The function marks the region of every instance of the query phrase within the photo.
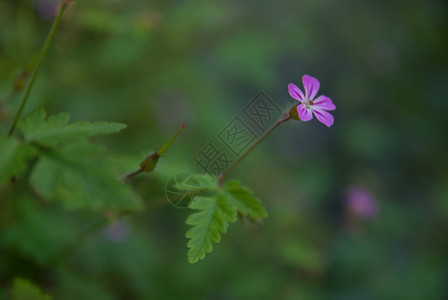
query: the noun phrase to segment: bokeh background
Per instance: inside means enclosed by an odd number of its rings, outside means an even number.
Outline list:
[[[132,171],[139,161],[164,143],[185,121],[187,125],[153,175],[136,178],[133,184],[151,208],[143,213],[127,216],[110,225],[98,226],[81,241],[73,255],[56,265],[51,259],[102,217],[94,212],[64,211],[59,204],[21,198],[12,193],[0,193],[0,297],[6,297],[14,277],[26,278],[57,299],[436,299],[448,298],[448,131],[448,54],[448,6],[441,0],[354,1],[307,0],[301,1],[209,1],[77,0],[68,9],[43,66],[26,109],[27,113],[42,105],[50,113],[68,112],[76,120],[124,122],[129,127],[119,134],[97,140],[107,146],[110,157],[124,171]],[[294,105],[286,88],[290,81],[300,85],[303,73],[319,78],[322,93],[332,98],[337,107],[334,126],[329,129],[317,121],[286,123],[261,144],[231,175],[253,189],[270,213],[263,227],[246,222],[233,224],[205,261],[190,265],[186,257],[185,220],[190,211],[169,206],[164,197],[164,188],[169,177],[180,172],[196,173],[193,157],[211,139],[261,90],[284,110]],[[24,71],[42,44],[57,10],[58,0],[0,0],[0,129],[6,131],[20,100],[19,85]]]

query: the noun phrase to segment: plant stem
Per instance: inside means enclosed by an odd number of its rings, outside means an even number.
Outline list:
[[[125,182],[131,178],[143,172],[143,169],[141,168],[133,172],[129,173],[124,176],[123,176],[122,180]]]
[[[291,119],[289,112],[288,112],[286,113],[285,113],[284,117],[280,119],[261,136],[260,136],[256,142],[237,159],[226,171],[218,177],[218,182],[220,186],[224,180],[243,159],[255,148],[271,133],[280,125],[286,122]]]
[[[46,39],[40,51],[33,69],[31,76],[29,80],[23,97],[8,132],[8,136],[11,136],[19,119],[27,101],[31,90],[33,86],[42,63],[52,42],[53,38],[62,18],[64,12],[68,6],[71,2],[71,0],[64,0],[61,4],[60,8],[48,34]]]

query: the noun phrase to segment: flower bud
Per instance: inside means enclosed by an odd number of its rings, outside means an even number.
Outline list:
[[[290,110],[289,113],[290,117],[295,120],[299,120],[300,122],[300,119],[298,115],[297,106],[293,106]]]
[[[154,152],[154,153],[150,155],[144,160],[140,163],[140,170],[143,172],[149,172],[153,170],[156,166],[159,159],[163,153],[167,150],[174,140],[185,127],[187,125],[183,124],[182,128],[166,143],[158,150]]]
[[[149,172],[153,170],[155,168],[160,157],[160,156],[157,151],[155,152],[147,157],[147,158],[140,163],[140,167],[143,172]]]

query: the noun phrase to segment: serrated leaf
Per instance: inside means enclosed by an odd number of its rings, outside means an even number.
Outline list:
[[[222,189],[219,189],[216,181],[205,181],[205,185],[209,192],[214,192],[213,196],[205,197],[203,193],[190,204],[189,208],[200,211],[190,215],[187,219],[186,224],[194,226],[187,232],[186,237],[191,239],[187,245],[189,249],[188,254],[188,262],[194,263],[205,258],[206,254],[211,252],[213,248],[213,243],[218,243],[221,238],[221,233],[227,232],[228,223],[235,222],[238,214],[239,213],[252,219],[258,219],[267,217],[266,211],[258,199],[252,196],[252,191],[245,187],[241,186],[239,182],[233,181],[226,183]]]
[[[27,161],[33,157],[36,153],[33,147],[29,145],[22,143],[16,139],[4,136],[0,136],[0,185],[6,182],[14,175],[18,176],[26,169],[26,165]]]
[[[38,287],[27,280],[20,278],[16,278],[14,281],[12,289],[12,300],[51,300],[52,298],[48,295],[42,292]]]
[[[70,117],[67,113],[62,113],[51,116],[46,119],[46,113],[42,108],[30,114],[24,121],[19,122],[18,127],[22,132],[27,142],[34,142],[44,146],[54,146],[61,143],[73,140],[87,138],[93,136],[109,134],[118,132],[126,127],[124,124],[112,122],[98,122],[92,123],[84,121],[68,124]]]
[[[32,172],[30,180],[37,192],[47,199],[61,201],[67,209],[85,209],[102,210],[106,209],[115,210],[135,210],[140,208],[141,204],[140,199],[130,188],[119,181],[110,163],[98,155],[99,147],[84,142],[78,142],[69,144],[62,146],[56,151],[45,151]]]
[[[210,175],[204,174],[200,174],[202,175],[194,175],[195,177],[198,181],[201,188],[201,190],[208,190],[213,191],[218,189],[218,182],[217,178],[213,177]]]
[[[172,197],[171,201],[177,206],[186,200],[193,201],[191,200],[201,196],[206,197],[212,195],[214,195],[219,188],[216,178],[204,175],[195,175],[184,173],[183,176],[174,176],[170,179],[169,183],[173,183],[169,186],[169,192]]]
[[[218,185],[217,180],[207,175],[189,175],[189,176],[184,178],[186,179],[180,182],[177,182],[176,188],[180,191],[187,191],[187,192],[191,190],[193,185],[196,189],[197,189],[201,191],[216,191],[219,189]]]
[[[187,218],[186,223],[193,226],[186,234],[186,237],[190,239],[187,245],[189,249],[188,252],[188,261],[191,263],[195,263],[200,260],[204,259],[206,254],[211,252],[213,248],[212,243],[218,243],[221,239],[221,233],[226,233],[229,222],[235,222],[237,218],[237,214],[233,205],[226,199],[228,197],[223,193],[219,192],[213,197],[198,197],[190,205],[190,209],[199,210],[199,212],[194,213]]]
[[[246,187],[240,185],[239,181],[229,181],[224,187],[224,191],[230,194],[229,200],[243,215],[248,216],[254,218],[265,218],[268,216],[266,211],[261,202],[257,198],[252,196],[252,191]]]

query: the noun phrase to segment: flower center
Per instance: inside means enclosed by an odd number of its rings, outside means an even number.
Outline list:
[[[305,104],[307,109],[311,108],[310,107],[314,105],[314,104],[313,100],[309,100],[308,102],[307,100]]]

